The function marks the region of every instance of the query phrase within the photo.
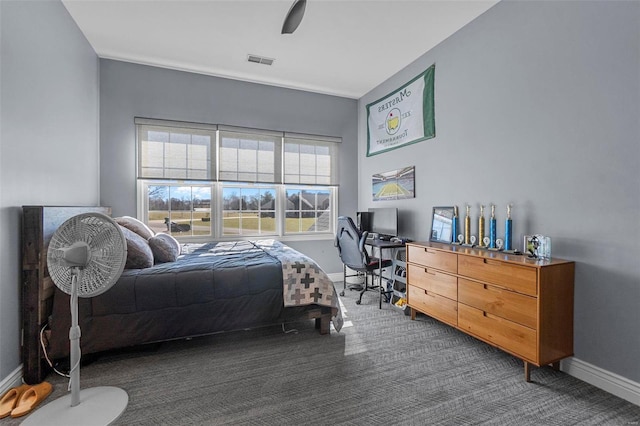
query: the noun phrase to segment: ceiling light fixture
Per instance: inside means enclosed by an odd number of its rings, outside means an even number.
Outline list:
[[[289,11],[286,16],[282,27],[281,34],[292,34],[298,27],[304,15],[305,10],[306,6],[306,0],[295,0]]]

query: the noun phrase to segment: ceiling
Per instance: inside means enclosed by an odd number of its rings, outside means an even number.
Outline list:
[[[420,0],[406,1],[308,0],[304,17],[294,34],[280,34],[283,21],[294,0],[146,0],[61,0],[99,57],[150,65],[358,99],[494,5],[499,0]],[[249,54],[275,59],[271,66],[248,62]]]

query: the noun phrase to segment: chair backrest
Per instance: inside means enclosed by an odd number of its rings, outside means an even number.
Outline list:
[[[357,271],[366,269],[369,262],[369,256],[364,246],[368,233],[366,231],[362,233],[358,229],[351,218],[346,216],[338,217],[335,245],[338,249],[340,257],[343,263],[350,268]]]

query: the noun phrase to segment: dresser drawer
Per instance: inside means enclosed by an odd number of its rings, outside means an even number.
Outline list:
[[[447,298],[412,285],[407,285],[407,300],[410,307],[448,324],[455,326],[457,325],[458,312],[457,314],[458,305],[456,301]]]
[[[457,300],[457,278],[454,276],[446,274],[435,269],[409,264],[408,267],[407,281],[412,285],[454,300]]]
[[[467,277],[502,286],[524,294],[537,295],[537,273],[536,268],[512,264],[496,260],[477,257],[459,255],[458,258],[458,273]]]
[[[472,334],[486,341],[535,363],[537,359],[536,336],[536,331],[521,325],[484,312],[481,310],[459,303],[458,310],[458,327],[464,331]]]
[[[460,278],[458,281],[458,301],[486,312],[515,322],[533,329],[537,329],[537,298],[520,294],[501,288],[470,281]]]
[[[428,247],[407,245],[407,261],[453,273],[457,273],[457,255],[454,253],[449,253],[436,250]]]

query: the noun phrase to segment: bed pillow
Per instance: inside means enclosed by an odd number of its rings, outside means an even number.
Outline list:
[[[148,243],[153,253],[155,263],[162,263],[171,262],[176,261],[180,253],[180,246],[178,241],[171,235],[163,233],[159,233],[149,239]]]
[[[114,219],[120,225],[130,230],[139,235],[146,240],[154,236],[155,234],[146,224],[139,220],[135,218],[128,216],[123,216]]]
[[[121,225],[121,229],[125,237],[127,245],[127,258],[125,266],[125,269],[141,269],[153,266],[154,262],[153,253],[146,239]]]

